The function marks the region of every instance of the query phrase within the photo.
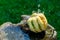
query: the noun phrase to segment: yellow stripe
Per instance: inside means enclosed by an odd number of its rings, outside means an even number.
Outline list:
[[[31,23],[32,19],[33,18],[29,18],[27,22],[31,31],[36,32],[33,27]]]
[[[38,17],[37,20],[40,31],[42,31],[41,26],[39,23]]]
[[[42,30],[45,30],[44,25],[42,21],[38,15],[37,17],[39,22],[38,22],[40,25]]]
[[[46,16],[45,18],[44,14],[40,13],[40,17],[43,17],[43,20],[42,20],[44,24],[45,27],[44,27],[46,30],[48,22],[47,21]]]
[[[40,31],[36,18],[37,17],[33,17],[33,23],[36,31],[39,32],[40,32]]]

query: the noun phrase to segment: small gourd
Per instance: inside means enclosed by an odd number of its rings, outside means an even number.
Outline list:
[[[48,23],[46,18],[44,14],[42,13],[33,13],[29,19],[28,18],[27,23],[29,26],[30,30],[37,33],[38,32],[40,32],[46,30],[47,26]]]

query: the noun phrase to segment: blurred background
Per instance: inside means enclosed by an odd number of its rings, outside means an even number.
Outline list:
[[[21,15],[25,14],[29,15],[33,13],[32,12],[34,9],[35,11],[39,8],[37,7],[39,3],[40,5],[40,9],[39,7],[40,10],[45,12],[45,16],[46,16],[49,24],[51,24],[54,28],[55,26],[56,31],[57,29],[58,34],[57,39],[60,40],[60,0],[0,0],[0,25],[4,23],[5,22],[19,23],[21,20]]]

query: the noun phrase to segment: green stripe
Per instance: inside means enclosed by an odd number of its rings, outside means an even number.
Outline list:
[[[40,30],[42,30],[40,25],[38,21],[38,20],[37,18],[37,22]]]
[[[33,22],[32,20],[31,23],[34,29],[35,29]],[[35,31],[37,32],[36,29]]]

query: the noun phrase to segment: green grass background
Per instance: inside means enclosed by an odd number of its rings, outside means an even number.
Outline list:
[[[13,23],[17,23],[21,21],[21,17],[20,16],[24,14],[30,15],[30,13],[31,15],[33,10],[37,10],[37,8],[38,2],[41,6],[40,7],[41,11],[44,11],[47,18],[49,24],[51,24],[54,28],[55,26],[56,31],[57,29],[58,34],[57,39],[60,40],[60,0],[0,0],[0,25],[4,23],[4,22],[8,22],[8,21]]]

